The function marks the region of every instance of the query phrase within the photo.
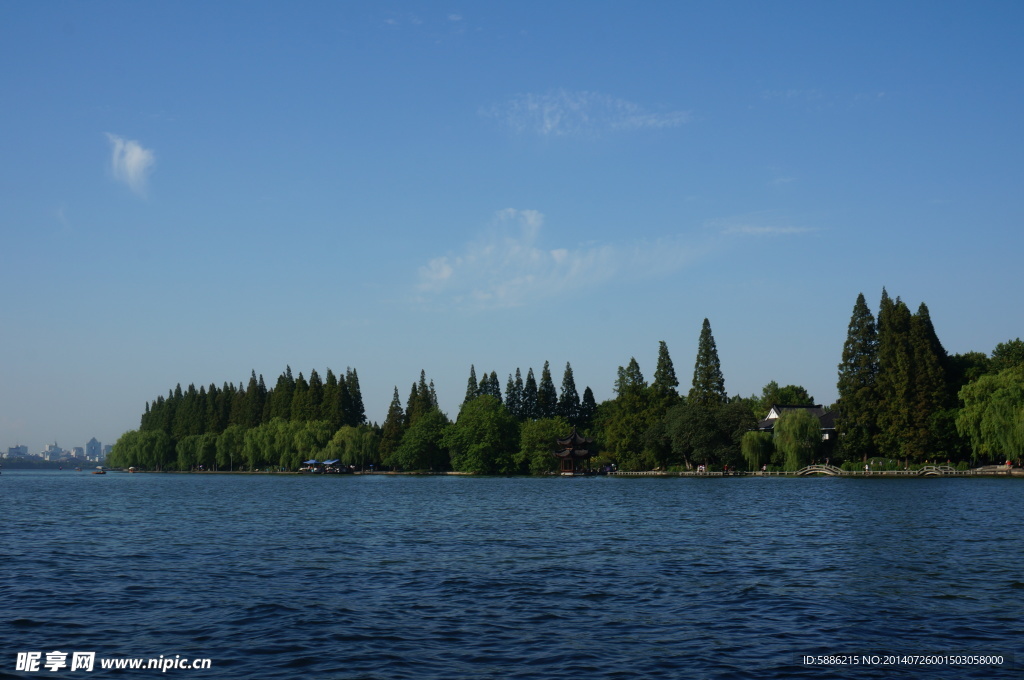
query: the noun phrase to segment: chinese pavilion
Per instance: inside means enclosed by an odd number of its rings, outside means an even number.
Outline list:
[[[579,435],[574,427],[571,434],[566,438],[556,440],[559,449],[552,454],[560,460],[560,474],[565,475],[583,474],[585,470],[582,464],[593,455],[589,447],[593,444],[593,440]]]

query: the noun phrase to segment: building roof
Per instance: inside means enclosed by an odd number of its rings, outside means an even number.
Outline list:
[[[788,412],[799,411],[806,411],[818,418],[822,429],[835,429],[835,412],[827,410],[823,405],[785,405],[773,404],[767,418],[758,423],[757,430],[769,431],[773,429],[776,420],[782,415]]]
[[[576,428],[574,427],[571,434],[565,438],[560,438],[556,440],[559,450],[553,452],[553,456],[563,459],[569,458],[580,459],[590,458],[593,454],[588,448],[593,443],[593,439],[581,436],[577,432]]]

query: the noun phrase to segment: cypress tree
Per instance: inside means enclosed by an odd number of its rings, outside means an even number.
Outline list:
[[[337,377],[329,367],[324,382],[323,399],[320,418],[329,422],[333,431],[337,431],[344,423],[338,416],[340,412],[337,408],[339,393],[339,386]]]
[[[950,447],[956,447],[950,438],[955,436],[952,414],[943,414],[949,404],[945,366],[948,362],[948,357],[934,330],[927,307],[922,301],[916,314],[911,317],[909,338],[913,360],[913,398],[910,411],[911,435],[908,445],[908,453],[919,460],[943,454],[951,455]]]
[[[353,401],[351,392],[349,389],[347,375],[344,379],[339,375],[339,381],[335,403],[333,404],[332,418],[338,420],[343,425],[351,425],[353,420],[351,415],[353,408]]]
[[[839,443],[846,457],[859,457],[864,461],[875,453],[875,438],[878,432],[876,417],[877,403],[878,347],[878,337],[874,318],[866,303],[863,293],[860,293],[854,306],[842,355],[837,386],[839,397],[839,415],[837,421],[837,429],[840,435]]]
[[[537,418],[551,418],[555,416],[557,407],[558,397],[552,378],[548,361],[544,361],[541,380],[538,387],[537,400]]]
[[[309,380],[308,391],[308,403],[307,410],[308,416],[307,420],[314,421],[322,419],[323,414],[324,386],[322,381],[316,369],[312,369]]]
[[[588,429],[593,425],[593,421],[597,411],[597,406],[595,398],[591,389],[588,385],[585,390],[581,401],[577,427],[584,430]]]
[[[878,317],[878,366],[877,389],[878,399],[877,414],[878,432],[876,439],[879,454],[891,458],[904,458],[911,452],[905,445],[912,426],[910,413],[914,390],[913,361],[913,351],[909,340],[911,315],[906,305],[898,297],[894,302],[884,289]]]
[[[557,406],[557,415],[561,416],[574,426],[579,426],[580,410],[580,398],[575,383],[572,369],[570,363],[567,361],[563,377],[560,393]]]
[[[517,368],[515,374],[515,380],[510,373],[506,389],[506,406],[510,413],[516,418],[522,420],[523,400],[523,393],[524,387],[523,382],[519,368]]]
[[[309,385],[304,377],[302,371],[295,380],[291,408],[291,420],[294,422],[304,422],[310,420]]]
[[[500,404],[503,400],[499,381],[496,372],[492,371],[489,377],[489,381],[490,389],[489,394],[497,399]]]
[[[286,366],[286,371],[279,376],[272,394],[269,420],[276,418],[280,418],[287,421],[291,419],[291,407],[295,385],[290,366]]]
[[[538,410],[537,406],[538,400],[538,389],[532,368],[529,368],[522,395],[522,413],[521,417],[525,420],[538,418]]]
[[[345,382],[348,401],[346,410],[347,418],[347,424],[354,426],[358,426],[366,423],[365,405],[361,394],[361,390],[357,370],[354,368],[347,368]]]
[[[705,317],[699,340],[692,385],[688,397],[689,401],[707,407],[719,406],[727,402],[727,396],[724,385],[724,380],[716,345],[711,330],[709,320]]]
[[[471,364],[470,374],[467,383],[466,393],[464,399],[463,404],[475,398],[479,393],[479,387],[475,370],[475,365]]]
[[[514,419],[519,417],[519,396],[516,392],[515,386],[515,382],[512,378],[512,374],[510,372],[508,381],[505,385],[505,407]],[[522,385],[522,379],[520,379],[518,384]]]
[[[665,404],[666,409],[678,401],[679,396],[677,390],[679,384],[669,352],[665,341],[660,341],[657,363],[653,382],[651,386],[656,398]]]
[[[631,357],[630,361],[625,368],[618,366],[617,379],[615,383],[615,391],[619,397],[634,396],[640,396],[646,391],[647,385],[638,363],[634,357]]]
[[[428,386],[426,379],[425,370],[421,370],[421,375],[418,383],[413,383],[406,409],[406,425],[410,426],[426,413],[436,406],[436,397],[432,385]]]
[[[383,424],[379,446],[381,461],[389,465],[390,457],[400,444],[404,430],[405,415],[402,408],[397,386],[395,386],[392,400],[385,420]]]

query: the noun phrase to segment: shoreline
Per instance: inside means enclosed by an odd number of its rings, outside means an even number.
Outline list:
[[[142,470],[106,469],[107,473],[132,474],[218,475],[269,476],[349,477],[364,476],[448,476],[471,477],[511,477],[534,478],[565,477],[670,478],[793,478],[816,477],[912,479],[925,478],[1024,478],[1024,468],[1007,468],[1003,466],[987,466],[966,470],[902,470],[848,471],[836,469],[826,470],[805,468],[798,471],[728,471],[622,471],[568,475],[553,473],[545,475],[490,475],[452,471],[358,471],[349,473],[327,474],[292,471],[214,471]],[[91,471],[83,471],[37,468],[8,468],[8,470],[26,470],[56,472],[78,472],[91,475]]]

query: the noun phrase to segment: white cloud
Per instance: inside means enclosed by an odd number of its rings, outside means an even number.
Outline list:
[[[771,236],[801,234],[814,232],[819,230],[814,228],[793,226],[791,225],[765,225],[742,222],[720,222],[715,224],[721,234],[727,235],[736,234],[756,236]]]
[[[124,139],[111,133],[105,133],[112,146],[111,165],[113,176],[118,180],[127,184],[132,191],[141,196],[145,196],[148,176],[155,162],[155,156],[152,150],[143,148],[137,141]]]
[[[482,114],[493,117],[517,132],[553,136],[596,135],[609,132],[667,128],[682,125],[690,119],[690,113],[683,111],[649,111],[635,103],[598,93],[586,91],[569,91],[562,89],[543,94],[527,94],[519,95],[501,104],[481,110]]]
[[[677,270],[693,259],[700,249],[685,244],[681,239],[673,238],[622,246],[607,244],[587,244],[574,248],[547,248],[542,243],[543,215],[537,211],[507,209],[498,212],[484,237],[468,245],[460,252],[434,258],[419,270],[418,292],[421,300],[429,298],[463,307],[484,308],[519,306],[537,300],[561,296],[600,285],[610,280],[661,275]]]

